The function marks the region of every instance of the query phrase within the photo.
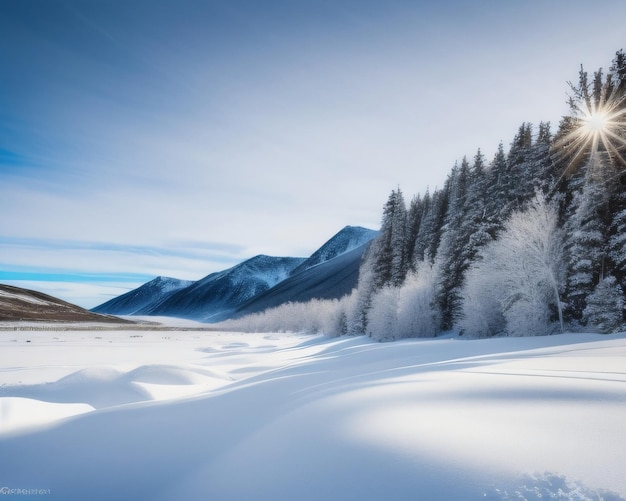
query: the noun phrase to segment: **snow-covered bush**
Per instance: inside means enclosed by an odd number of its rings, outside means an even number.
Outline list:
[[[398,287],[386,286],[381,289],[373,296],[370,309],[368,311],[367,334],[375,340],[386,341],[397,339],[397,310],[399,291]]]
[[[333,337],[348,334],[348,314],[354,303],[355,294],[353,293],[340,299],[315,299],[305,302],[291,302],[237,319],[228,320],[219,324],[220,328],[231,330],[240,330],[246,332],[293,332],[313,334],[323,334]]]
[[[435,293],[434,284],[435,272],[431,264],[425,261],[418,266],[418,272],[409,274],[399,292],[397,318],[397,338],[432,337],[436,336],[439,330],[439,317],[438,312],[434,304],[435,300]]]
[[[389,286],[383,287],[373,296],[370,307],[367,313],[367,334],[376,340],[387,341],[404,338],[425,337],[433,337],[437,335],[439,327],[439,319],[435,304],[435,272],[431,264],[427,262],[421,262],[416,273],[409,274],[401,287]]]

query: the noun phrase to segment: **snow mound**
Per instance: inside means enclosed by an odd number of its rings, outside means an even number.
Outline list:
[[[214,387],[232,380],[228,375],[202,368],[188,368],[155,364],[141,366],[126,373],[111,367],[91,367],[79,370],[64,377],[55,382],[29,385],[8,386],[0,387],[0,401],[7,397],[19,397],[36,401],[55,403],[83,403],[92,408],[98,409],[131,403],[152,400],[158,395],[164,394],[152,386],[206,385]],[[209,384],[213,380],[217,380],[217,384]],[[56,419],[53,414],[50,419]]]
[[[470,341],[456,338],[377,343],[364,338],[272,337],[270,345],[262,334],[206,333],[178,341],[186,345],[186,360],[137,364],[131,369],[102,364],[89,370],[79,370],[50,384],[32,385],[32,397],[42,401],[55,390],[86,406],[100,389],[111,397],[130,389],[146,391],[145,400],[103,408],[60,421],[54,426],[0,436],[0,482],[47,487],[63,500],[109,499],[112,491],[127,499],[175,500],[234,499],[316,500],[320,499],[407,500],[586,500],[625,501],[626,435],[626,335],[567,335],[525,338],[505,338]],[[173,358],[176,345],[166,340],[138,340],[137,358],[162,345]],[[17,391],[22,385],[0,388],[15,421],[19,406]],[[70,343],[47,346],[48,357],[58,350],[75,350]],[[20,345],[1,342],[0,347],[18,358]],[[23,372],[28,361],[22,358],[21,366],[4,366],[5,371]],[[75,354],[83,359],[92,355],[88,346]],[[177,389],[193,390],[186,399]],[[132,346],[123,338],[125,354]]]

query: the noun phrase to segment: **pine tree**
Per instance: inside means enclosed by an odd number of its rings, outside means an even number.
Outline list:
[[[565,226],[567,242],[566,246],[568,257],[567,290],[568,312],[572,319],[584,321],[583,316],[587,296],[592,293],[602,274],[605,265],[606,237],[607,232],[604,217],[607,196],[605,191],[596,182],[589,182],[584,185],[583,189],[574,195],[573,202],[575,209]]]
[[[376,255],[374,263],[374,288],[379,289],[388,284],[395,286],[400,286],[406,275],[408,268],[406,252],[407,212],[405,202],[401,191],[399,188],[391,193],[383,211],[383,218],[379,236],[374,243],[376,250]]]
[[[623,323],[624,303],[624,294],[622,288],[613,276],[607,276],[598,283],[593,292],[587,298],[587,305],[584,311],[584,315],[587,320],[588,324],[605,333],[614,332],[620,329]]]
[[[465,271],[471,263],[475,260],[478,250],[493,239],[489,231],[491,226],[487,213],[487,202],[485,199],[485,194],[488,190],[488,182],[489,180],[485,166],[485,159],[480,149],[477,150],[470,173],[470,180],[467,197],[467,206],[466,223],[461,226],[463,246],[463,265]]]
[[[549,145],[545,145],[546,137],[550,132],[545,130],[546,127],[544,123],[540,132],[543,143],[532,143],[532,123],[522,123],[511,145],[507,160],[508,170],[506,189],[506,204],[505,215],[508,216],[512,211],[523,209],[525,205],[534,195],[536,190],[543,187],[543,171],[549,164]]]
[[[622,288],[626,287],[626,174],[618,179],[617,188],[611,199],[611,203],[610,214],[612,214],[612,218],[609,230],[609,255],[611,262],[611,271]]]
[[[617,51],[612,63],[610,70],[612,76],[612,80],[614,84],[619,95],[623,95],[626,91],[626,55],[623,49],[619,49],[621,50]]]
[[[462,283],[464,264],[463,253],[466,233],[461,230],[462,226],[466,223],[468,210],[468,191],[470,183],[470,167],[467,159],[463,158],[461,166],[455,166],[447,180],[450,187],[450,200],[445,222],[445,227],[436,261],[439,279],[436,289],[436,297],[441,313],[442,329],[447,330],[452,327],[454,319],[459,312],[460,306],[459,290]]]
[[[438,251],[447,211],[449,196],[449,184],[447,181],[443,190],[436,190],[431,195],[427,192],[423,200],[424,208],[424,212],[421,223],[415,243],[413,257],[413,266],[418,263],[426,259],[433,263]]]
[[[411,200],[407,217],[406,254],[407,265],[410,271],[415,271],[415,247],[417,238],[421,225],[425,210],[425,205],[420,195],[419,194]]]
[[[438,191],[433,194],[432,203],[434,220],[433,233],[427,251],[427,255],[433,263],[438,253],[443,232],[450,199],[450,190],[451,188],[449,183],[445,183],[443,189]]]
[[[506,157],[502,142],[500,142],[496,153],[487,171],[486,187],[485,216],[484,220],[485,224],[485,231],[490,235],[493,240],[503,227],[503,223],[506,218],[506,208],[508,204],[508,197],[506,189],[507,185],[507,173],[508,169]]]
[[[349,334],[364,334],[367,330],[369,321],[368,317],[374,295],[382,288],[389,285],[396,286],[401,284],[407,271],[406,247],[407,212],[401,189],[392,191],[383,210],[383,216],[380,233],[370,244],[362,259],[359,271],[359,278],[353,307],[347,316],[347,329]]]

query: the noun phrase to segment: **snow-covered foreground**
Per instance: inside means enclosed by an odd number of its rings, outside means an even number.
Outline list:
[[[394,500],[553,499],[626,499],[626,335],[569,335],[472,341],[456,339],[418,340],[381,344],[362,338],[327,339],[322,337],[204,332],[81,331],[77,332],[0,332],[0,492],[5,495],[13,489],[34,489],[49,499],[263,500],[350,499]]]

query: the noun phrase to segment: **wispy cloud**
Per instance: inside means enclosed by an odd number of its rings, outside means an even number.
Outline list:
[[[94,2],[52,0],[44,3],[5,2],[0,5],[0,57],[6,69],[0,82],[0,236],[0,266],[11,272],[168,274],[182,278],[197,278],[256,254],[307,255],[347,223],[378,227],[381,208],[390,190],[399,184],[408,194],[441,184],[455,161],[479,148],[490,157],[500,140],[509,141],[522,121],[557,120],[566,110],[564,81],[574,78],[580,62],[591,68],[606,65],[623,40],[624,2],[608,0],[593,8],[581,1],[529,2],[391,2],[362,1],[328,2],[251,1],[213,2],[151,0]],[[594,37],[579,35],[583,28]]]

